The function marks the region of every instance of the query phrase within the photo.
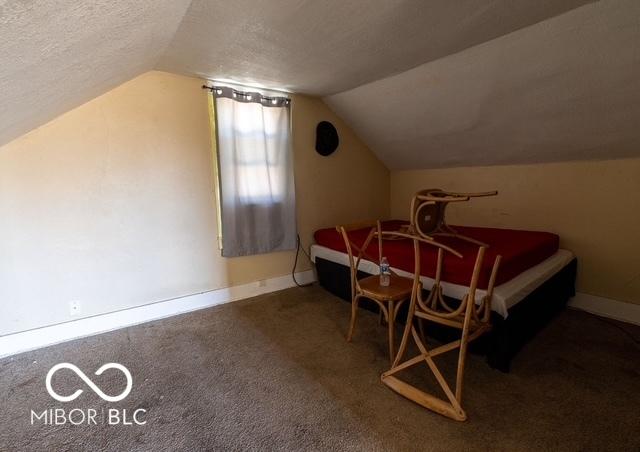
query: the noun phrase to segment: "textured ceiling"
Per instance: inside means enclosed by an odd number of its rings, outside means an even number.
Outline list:
[[[417,168],[615,157],[640,154],[640,140],[636,124],[640,114],[640,0],[625,0],[423,0],[192,0],[46,0],[34,1],[0,0],[0,145],[146,70],[155,69],[216,79],[228,79],[322,96],[354,129],[390,168]]]
[[[190,0],[94,0],[83,2],[72,0],[24,1],[0,0],[0,145],[72,108],[97,96],[117,85],[153,68],[172,38],[189,5]]]
[[[297,0],[272,0],[258,2],[254,0],[194,0],[191,5],[174,39],[157,67],[164,70],[216,79],[232,79],[240,82],[263,85],[316,95],[332,94],[400,72],[524,27],[584,4],[590,0]]]
[[[326,98],[326,102],[343,117],[388,167],[398,169],[502,164],[589,159],[600,159],[640,155],[640,0],[602,0],[537,24],[399,74]]]

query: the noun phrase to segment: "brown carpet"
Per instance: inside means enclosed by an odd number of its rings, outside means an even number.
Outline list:
[[[372,313],[362,311],[354,343],[348,345],[344,340],[350,305],[315,287],[289,290],[79,340],[0,360],[0,450],[511,450],[640,450],[640,369],[639,328],[605,320],[577,311],[565,311],[518,355],[509,375],[490,369],[481,356],[470,355],[464,403],[470,420],[458,424],[413,404],[382,385],[378,377],[387,367],[385,332]],[[147,409],[146,425],[31,425],[29,412],[58,407],[107,409],[113,407],[130,412],[138,408]],[[76,375],[63,369],[52,379],[57,393],[68,395],[81,388],[85,392],[76,400],[65,404],[51,399],[43,384],[49,368],[60,362],[74,363],[107,394],[120,394],[126,381],[115,369],[98,376],[92,375],[102,364],[115,361],[126,366],[133,374],[133,389],[125,401],[105,403]],[[414,377],[427,387],[434,385],[420,367]],[[445,368],[453,369],[452,356],[442,358]]]

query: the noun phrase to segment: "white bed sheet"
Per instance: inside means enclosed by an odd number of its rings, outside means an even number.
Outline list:
[[[537,288],[562,269],[573,260],[574,256],[570,250],[559,249],[556,253],[537,265],[530,268],[507,282],[495,287],[492,303],[492,309],[504,318],[508,317],[508,309],[522,300]],[[315,244],[311,248],[311,257],[314,264],[317,257],[349,267],[348,254]],[[442,282],[443,291],[445,295],[453,298],[460,299],[467,293],[469,287],[450,283]],[[359,270],[372,274],[379,274],[379,266],[375,263],[362,259],[359,266]],[[434,282],[432,278],[421,276],[421,280],[425,289],[430,289]],[[476,290],[476,302],[480,301],[486,294],[486,290]],[[393,268],[397,275],[413,277],[411,273],[399,269]]]

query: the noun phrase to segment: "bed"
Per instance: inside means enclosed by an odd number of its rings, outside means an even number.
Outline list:
[[[476,352],[486,353],[489,365],[505,372],[509,370],[511,360],[524,344],[558,312],[575,293],[574,289],[577,261],[570,251],[559,248],[559,237],[553,233],[490,228],[455,226],[456,231],[489,244],[481,271],[476,299],[480,300],[485,294],[494,260],[498,254],[503,256],[492,299],[492,332],[474,346]],[[316,267],[319,282],[325,289],[350,302],[349,266],[344,242],[335,228],[317,230],[314,236],[316,243],[311,248],[311,256]],[[443,291],[445,296],[458,301],[467,293],[467,287],[478,245],[452,237],[443,237],[438,240],[461,252],[465,258],[460,259],[452,255],[445,258],[443,278]],[[384,243],[384,252],[394,269],[399,275],[412,276],[413,266],[413,246],[410,240],[391,240]],[[429,274],[435,267],[436,251],[431,247],[421,247],[422,270],[421,279],[425,290],[429,290],[433,284],[433,274]],[[358,271],[364,274],[378,274],[377,246],[371,246],[366,250],[371,259],[361,261]],[[408,224],[401,221],[388,221],[383,223],[383,230],[397,230]],[[363,243],[369,230],[358,230],[349,234],[355,243]],[[446,331],[435,331],[435,335],[447,335]]]

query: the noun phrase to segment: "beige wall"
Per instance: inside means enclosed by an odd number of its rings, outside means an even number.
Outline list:
[[[374,218],[388,218],[390,209],[389,204],[390,175],[388,170],[354,134],[348,126],[328,108],[321,99],[295,95],[292,104],[292,121],[296,192],[297,223],[302,244],[307,249],[313,242],[313,232],[317,229],[342,223]],[[293,253],[284,252],[265,255],[226,259],[229,285],[234,285],[289,273],[294,259]],[[340,142],[339,148],[330,156],[324,157],[315,152],[315,132],[318,121],[331,121],[338,131]],[[298,269],[304,270],[312,267],[301,252]]]
[[[287,252],[245,258],[223,259],[218,251],[206,93],[200,87],[203,81],[155,71],[140,76],[0,148],[0,335],[131,307],[174,297],[287,274],[291,268],[294,254]],[[389,172],[320,100],[296,95],[293,102],[293,132],[298,208],[298,223],[303,242],[308,246],[314,229],[366,217],[388,216]],[[318,120],[334,120],[343,140],[337,154],[324,159],[313,151],[315,127]],[[78,318],[70,315],[69,302],[79,300],[82,309]],[[303,259],[300,269],[310,268]]]
[[[391,204],[393,217],[407,218],[410,198],[418,189],[435,187],[461,191],[499,190],[498,197],[477,199],[470,202],[451,207],[448,213],[450,223],[550,231],[560,235],[562,248],[572,249],[579,259],[578,290],[586,293],[640,304],[640,179],[640,158],[626,160],[579,162],[513,166],[501,166],[412,171],[394,171],[391,175]]]

